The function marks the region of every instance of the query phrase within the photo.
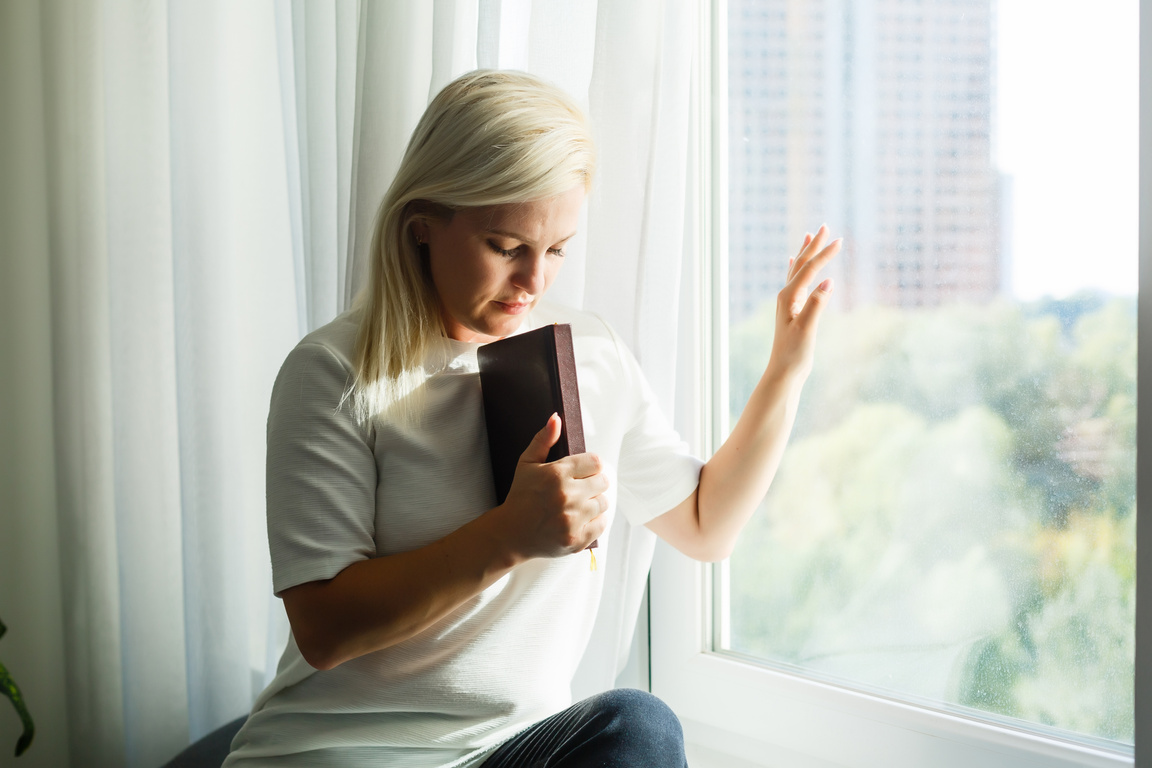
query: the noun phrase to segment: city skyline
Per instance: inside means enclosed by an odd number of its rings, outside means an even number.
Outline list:
[[[982,301],[1003,293],[1023,299],[1070,294],[1087,287],[1123,294],[1135,293],[1135,148],[1136,58],[1134,1],[1109,5],[1110,21],[1092,28],[1129,31],[1118,42],[1085,32],[1073,56],[1066,51],[1076,15],[1055,13],[1036,20],[1020,0],[967,0],[946,4],[816,2],[800,4],[778,1],[730,5],[730,310],[736,322],[774,294],[784,279],[784,254],[793,253],[802,234],[825,220],[848,238],[839,268],[837,302],[846,307],[875,302],[904,306],[933,305],[959,299]],[[1093,255],[1090,262],[1054,256],[1076,249]],[[1121,74],[1101,84],[1101,71]]]

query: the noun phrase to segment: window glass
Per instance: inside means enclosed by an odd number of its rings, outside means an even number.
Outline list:
[[[729,420],[737,418],[768,360],[777,290],[805,234],[826,222],[846,243],[834,271],[834,302],[822,322],[816,362],[778,478],[729,562],[719,569],[716,649],[846,684],[1093,740],[1132,744],[1134,662],[1138,4],[1133,0],[1089,4],[1019,0],[729,1]]]

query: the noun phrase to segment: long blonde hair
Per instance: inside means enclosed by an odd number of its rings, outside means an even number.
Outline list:
[[[445,335],[439,302],[412,229],[415,221],[437,217],[448,218],[461,209],[552,198],[582,183],[587,190],[594,172],[595,155],[591,134],[582,111],[562,90],[524,72],[477,70],[452,81],[432,100],[416,127],[394,179],[377,212],[371,244],[369,280],[356,300],[361,312],[356,349],[356,377],[350,394],[355,417],[362,423],[388,410],[402,419],[411,419],[419,405],[414,396],[425,377],[423,366],[426,355]]]

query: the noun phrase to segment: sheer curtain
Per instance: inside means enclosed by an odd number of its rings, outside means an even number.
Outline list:
[[[683,225],[693,4],[668,1],[435,0],[431,3],[370,3],[345,0],[114,2],[47,0],[39,4],[0,3],[0,559],[0,617],[11,627],[0,648],[38,723],[37,741],[20,765],[155,766],[218,725],[247,711],[280,652],[287,628],[279,602],[271,598],[263,515],[263,442],[268,393],[282,359],[298,338],[346,308],[363,275],[372,216],[429,97],[453,77],[476,66],[527,69],[560,84],[587,106],[597,136],[601,166],[579,242],[574,244],[551,297],[601,313],[631,345],[671,414]],[[607,602],[580,675],[577,696],[611,686],[629,646],[653,544],[646,530],[618,530],[606,555]],[[12,748],[19,724],[0,706],[0,751]]]

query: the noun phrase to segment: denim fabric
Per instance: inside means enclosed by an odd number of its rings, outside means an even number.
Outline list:
[[[675,714],[658,698],[646,692],[633,689],[615,689],[586,699],[522,732],[501,746],[483,764],[483,768],[687,768],[682,728]]]
[[[246,717],[240,717],[207,735],[188,747],[161,768],[219,768],[228,755],[232,740],[245,722]]]

